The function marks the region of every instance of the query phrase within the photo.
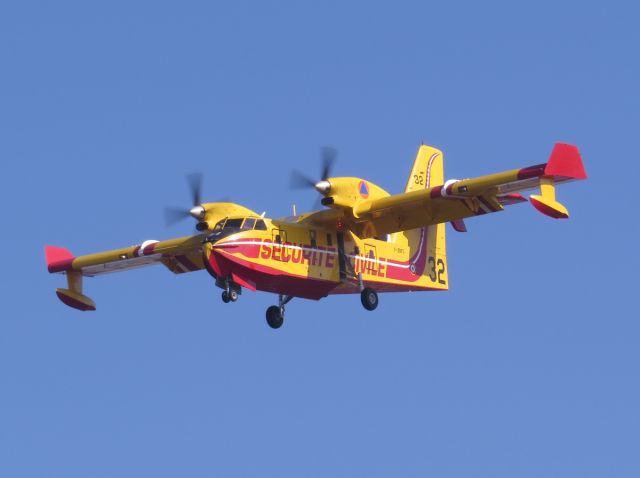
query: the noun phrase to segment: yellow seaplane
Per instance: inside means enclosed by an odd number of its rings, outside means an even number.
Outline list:
[[[196,221],[197,234],[163,241],[147,240],[138,245],[76,257],[64,247],[44,246],[48,272],[67,275],[67,288],[58,288],[55,293],[64,304],[82,311],[95,310],[96,305],[83,291],[83,278],[160,263],[176,275],[206,269],[222,292],[222,302],[236,302],[244,289],[278,294],[278,303],[266,309],[266,321],[275,330],[283,325],[286,304],[294,298],[320,299],[333,294],[359,294],[364,308],[371,311],[377,308],[379,292],[442,291],[449,287],[445,234],[446,223],[450,223],[455,231],[466,232],[465,218],[501,211],[507,206],[527,201],[522,191],[537,190],[527,198],[539,212],[552,218],[567,219],[568,210],[556,199],[556,184],[587,178],[578,147],[560,143],[555,145],[547,163],[468,179],[444,179],[443,154],[436,148],[424,145],[418,149],[404,192],[392,195],[370,181],[352,177],[331,177],[330,170],[336,155],[335,149],[324,148],[321,177],[317,181],[295,171],[292,177],[292,186],[314,188],[321,196],[322,210],[272,220],[233,202],[201,202],[201,175],[190,176],[193,205],[189,210],[167,210],[168,223],[191,215]]]

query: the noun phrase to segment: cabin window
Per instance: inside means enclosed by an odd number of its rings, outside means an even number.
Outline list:
[[[326,236],[326,242],[328,246],[332,246],[332,235],[331,233],[327,233]]]
[[[267,230],[267,228],[265,222],[261,219],[260,219],[256,221],[254,229],[257,230]]]
[[[286,231],[281,229],[272,229],[272,241],[275,243],[280,244],[284,242],[286,242]]]
[[[317,245],[316,235],[316,231],[315,230],[311,230],[309,231],[310,237],[310,241],[311,247],[316,247]]]

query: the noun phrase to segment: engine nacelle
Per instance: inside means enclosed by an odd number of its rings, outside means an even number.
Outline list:
[[[376,199],[389,196],[388,192],[371,182],[359,178],[349,177],[339,177],[335,178],[330,178],[326,181],[331,185],[321,203],[326,206],[336,208],[353,208],[360,202],[372,199]]]

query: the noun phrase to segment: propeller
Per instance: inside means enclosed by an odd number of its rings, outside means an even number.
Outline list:
[[[166,207],[164,213],[166,226],[170,226],[189,217],[193,217],[199,220],[203,220],[205,211],[201,204],[201,195],[203,175],[200,173],[194,173],[187,176],[187,180],[192,200],[193,207],[189,209],[170,207]]]
[[[292,189],[315,189],[322,194],[325,195],[329,192],[331,185],[327,180],[330,176],[332,167],[337,157],[337,151],[334,147],[324,146],[321,150],[321,172],[319,180],[315,180],[297,170],[293,170],[292,172],[290,184]]]

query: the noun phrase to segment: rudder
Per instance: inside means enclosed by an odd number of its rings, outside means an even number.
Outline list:
[[[448,272],[446,253],[446,242],[445,223],[426,227],[426,241],[424,241],[422,229],[414,229],[400,233],[406,238],[411,256],[421,255],[426,252],[426,261],[424,270],[420,279],[420,283],[428,287],[438,289],[448,290]],[[419,149],[405,188],[405,192],[410,192],[444,184],[444,163],[442,151],[426,145],[421,145]],[[418,251],[422,247],[427,251]]]

